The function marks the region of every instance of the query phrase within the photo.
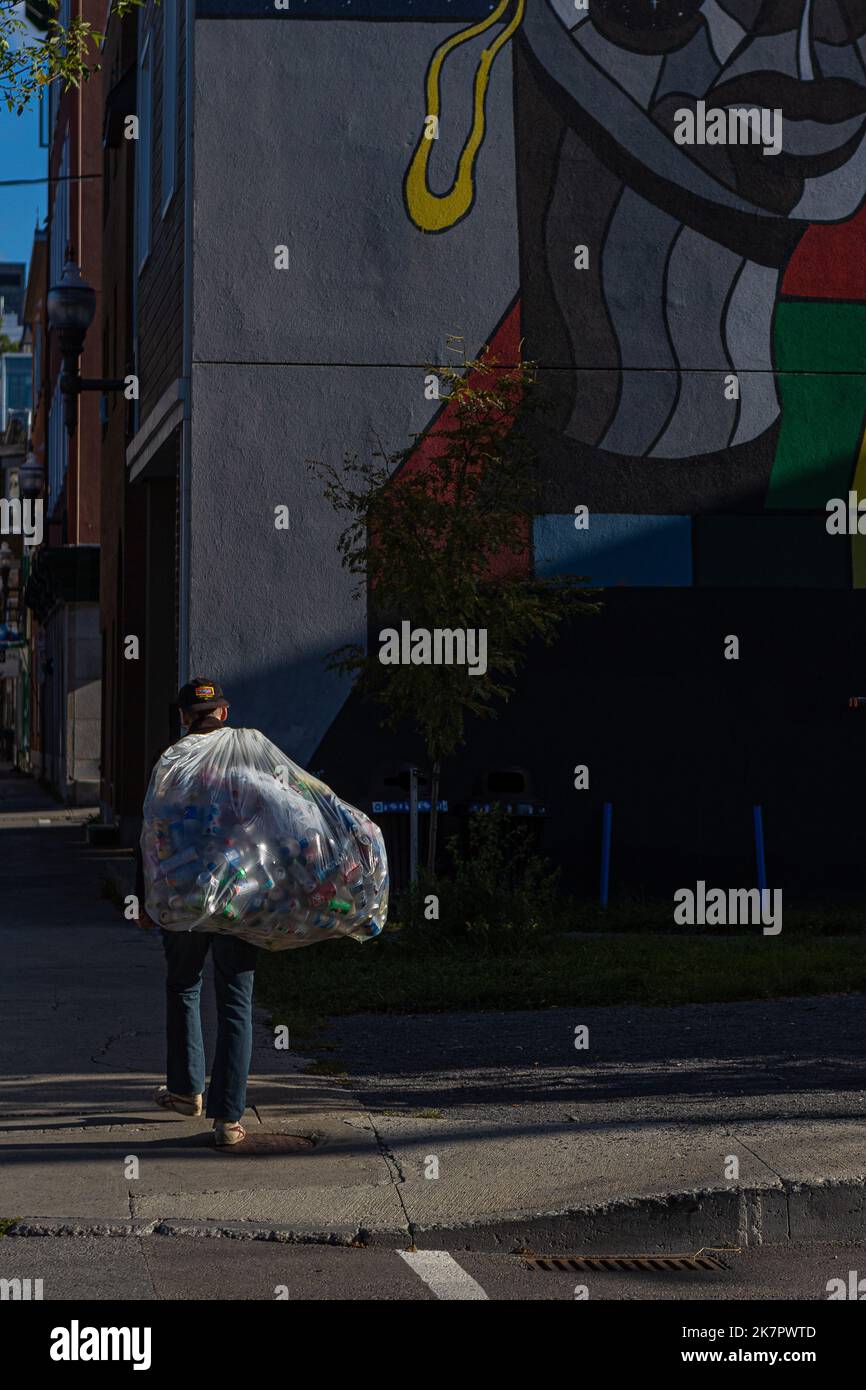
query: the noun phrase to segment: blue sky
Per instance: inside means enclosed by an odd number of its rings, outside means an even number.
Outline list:
[[[0,260],[29,261],[36,218],[44,221],[47,205],[47,185],[43,183],[10,188],[0,187]],[[38,103],[34,103],[19,117],[0,107],[0,184],[5,180],[41,177],[47,175],[47,150],[38,148]]]
[[[29,261],[34,228],[38,217],[44,221],[47,204],[47,185],[43,183],[10,188],[0,186],[0,260]],[[38,148],[38,111],[35,104],[19,117],[3,109],[0,113],[0,180],[41,177],[47,173],[47,150]]]

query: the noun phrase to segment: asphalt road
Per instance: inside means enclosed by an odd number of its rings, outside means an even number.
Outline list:
[[[828,1282],[840,1279],[849,1290],[852,1273],[863,1279],[862,1298],[866,1300],[866,1245],[824,1244],[754,1248],[723,1256],[729,1267],[723,1272],[688,1273],[540,1272],[530,1269],[519,1255],[419,1251],[408,1256],[391,1249],[348,1249],[318,1245],[288,1245],[265,1241],[152,1236],[141,1238],[10,1237],[0,1240],[0,1280],[42,1280],[42,1300],[126,1300],[141,1301],[218,1300],[347,1301],[574,1301],[578,1299],[628,1301],[748,1300],[753,1307],[776,1300],[828,1301]]]
[[[351,1074],[353,1091],[372,1109],[459,1105],[464,1114],[530,1104],[539,1117],[582,1121],[655,1119],[675,1114],[693,1124],[730,1115],[740,1123],[798,1113],[836,1119],[862,1116],[865,1082],[866,995],[855,995],[657,1008],[630,1006],[447,1014],[383,1015],[356,1015],[332,1020],[327,1034]],[[590,1048],[576,1052],[573,1032],[577,1023],[589,1027]]]

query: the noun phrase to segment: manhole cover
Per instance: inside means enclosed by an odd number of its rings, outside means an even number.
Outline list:
[[[308,1151],[315,1147],[316,1141],[309,1137],[291,1134],[273,1133],[257,1133],[248,1129],[246,1138],[238,1144],[219,1148],[217,1153],[240,1156],[247,1156],[251,1154],[288,1154]]]

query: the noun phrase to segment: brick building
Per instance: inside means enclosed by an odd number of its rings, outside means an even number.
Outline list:
[[[104,671],[101,804],[105,820],[119,824],[124,839],[134,839],[152,755],[174,735],[169,704],[178,684],[178,586],[179,466],[186,397],[184,386],[185,89],[184,82],[186,6],[150,3],[122,21],[110,19],[104,51],[104,115],[102,324],[105,377],[120,378],[132,371],[139,381],[139,398],[128,403],[121,392],[106,397],[102,443],[102,561],[101,604]],[[138,118],[137,138],[128,138],[130,114]],[[137,655],[127,639],[137,638]]]
[[[45,539],[32,558],[25,599],[39,626],[34,650],[37,744],[31,768],[68,801],[79,804],[95,802],[98,794],[100,721],[99,534],[100,402],[95,393],[81,396],[79,426],[70,438],[64,427],[59,348],[46,329],[45,290],[60,280],[68,247],[91,285],[100,285],[102,244],[101,149],[102,116],[99,83],[90,82],[65,91],[53,83],[48,94],[48,171],[50,183],[45,283],[40,284],[42,268],[34,264],[28,297],[33,304],[33,331],[46,345],[35,368],[33,440],[44,441],[46,466]],[[78,13],[99,30],[106,16],[102,0],[62,0],[57,16],[64,25]],[[102,359],[100,314],[85,343],[80,366],[83,376],[99,376]]]

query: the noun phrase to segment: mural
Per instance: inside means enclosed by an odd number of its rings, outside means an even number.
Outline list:
[[[499,47],[516,33],[515,90],[521,253],[521,329],[526,353],[545,366],[556,422],[542,440],[551,513],[536,529],[537,562],[551,572],[589,562],[602,582],[847,584],[848,556],[827,543],[822,521],[780,515],[780,510],[816,510],[866,480],[861,380],[866,340],[866,220],[866,8],[841,0],[594,0],[585,8],[566,0],[514,0],[442,43],[427,70],[426,111],[441,121],[437,88],[442,65],[455,48],[503,21],[475,71],[472,126],[450,191],[435,196],[425,180],[432,139],[420,139],[404,183],[407,213],[421,232],[443,234],[471,210],[473,169],[484,135],[484,90]],[[578,500],[603,514],[594,536],[576,537],[569,515]],[[759,530],[737,513],[774,512]],[[854,583],[863,582],[862,554],[854,541]],[[753,125],[730,125],[731,112],[751,118]],[[716,516],[693,527],[688,517]]]
[[[428,364],[446,357],[449,333],[508,362],[520,350],[538,362],[551,410],[537,430],[543,495],[524,561],[543,574],[578,573],[607,588],[603,620],[570,633],[527,672],[526,687],[492,728],[478,730],[461,777],[503,758],[534,770],[551,811],[550,834],[565,854],[594,843],[598,797],[616,801],[619,844],[632,846],[635,878],[658,872],[691,844],[703,868],[713,853],[750,856],[751,801],[765,803],[775,852],[804,874],[825,862],[860,866],[856,775],[841,790],[835,770],[858,759],[850,722],[835,726],[831,706],[862,686],[864,539],[827,535],[825,504],[853,488],[866,498],[866,5],[860,0],[295,0],[277,14],[271,0],[197,0],[193,415],[193,621],[198,665],[224,659],[224,611],[280,613],[304,596],[303,623],[245,624],[243,663],[229,672],[244,717],[312,766],[386,764],[395,750],[322,663],[364,613],[349,604],[334,555],[336,519],[311,489],[304,461],[420,437],[410,468],[423,469],[448,408],[424,396]],[[300,519],[290,549],[261,546],[261,496],[295,497]],[[550,762],[551,737],[593,765],[594,795],[581,803]],[[225,565],[226,528],[211,524],[213,495],[223,486],[232,496],[231,544],[238,554],[261,553],[261,566]],[[290,245],[291,273],[262,274],[277,241]],[[740,634],[742,661],[721,660],[723,634]],[[261,486],[234,488],[239,457]],[[589,530],[574,528],[576,506],[592,509]]]
[[[321,159],[377,236],[373,259],[389,276],[396,304],[359,306],[342,325],[369,338],[371,360],[389,360],[376,340],[389,326],[396,361],[422,363],[431,336],[442,342],[455,323],[436,323],[438,306],[418,296],[421,282],[439,279],[445,301],[457,278],[485,277],[469,313],[477,318],[497,265],[507,280],[515,247],[489,243],[489,218],[507,201],[519,257],[518,279],[490,297],[486,335],[496,352],[522,350],[541,365],[552,412],[537,441],[545,463],[544,512],[535,534],[535,562],[541,570],[579,569],[605,584],[796,584],[823,588],[866,584],[866,556],[826,536],[822,515],[828,500],[866,483],[861,374],[866,366],[866,7],[861,0],[295,0],[279,17],[292,22],[311,56],[323,49],[322,27],[333,30],[333,45],[378,64],[384,45],[403,91],[400,123],[388,130],[385,101],[371,88],[361,107],[336,104],[337,134],[322,130]],[[266,0],[198,0],[198,16],[278,20]],[[383,192],[382,173],[409,140],[400,187]],[[581,502],[600,520],[594,535],[575,533],[571,518]],[[357,204],[358,159],[370,174],[369,204]],[[490,98],[510,86],[509,130]],[[407,104],[407,75],[421,53],[424,71]],[[393,194],[403,198],[403,227],[393,213]],[[322,242],[321,282],[332,270]],[[365,360],[349,340],[347,361]],[[309,347],[310,360],[326,360],[325,350]]]

